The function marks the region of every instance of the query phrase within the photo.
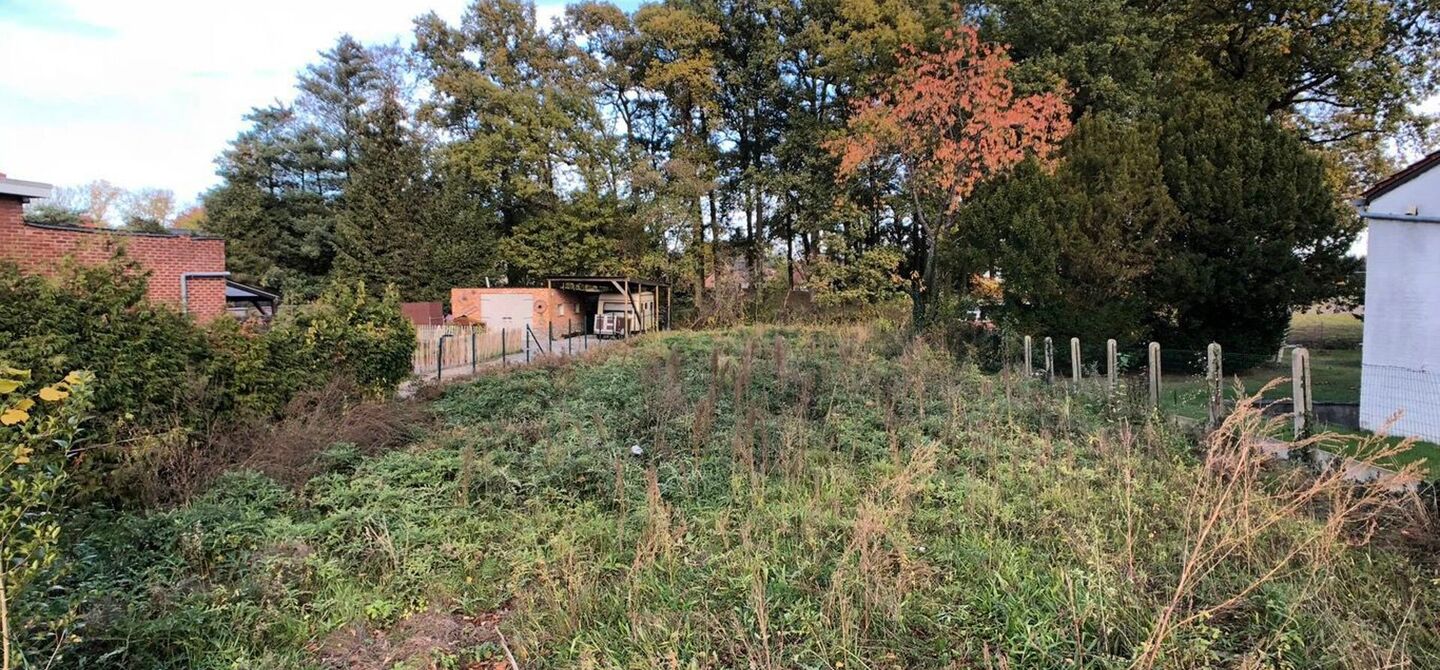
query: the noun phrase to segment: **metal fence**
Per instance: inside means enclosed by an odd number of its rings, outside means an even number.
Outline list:
[[[1362,386],[1364,398],[1359,418],[1360,427],[1368,430],[1402,436],[1412,436],[1429,442],[1440,443],[1440,373],[1391,365],[1365,364],[1362,369]]]
[[[414,374],[421,376],[435,376],[439,370],[473,369],[481,364],[500,359],[502,355],[514,354],[522,351],[526,336],[522,329],[502,329],[498,331],[488,332],[481,326],[441,325],[437,326],[416,326],[417,341],[412,360]]]
[[[1109,388],[1110,395],[1120,394],[1165,413],[1216,423],[1242,398],[1262,393],[1261,404],[1275,403],[1274,411],[1293,412],[1295,350],[1303,352],[1306,396],[1302,402],[1307,420],[1315,419],[1314,404],[1349,405],[1340,412],[1325,412],[1324,417],[1339,416],[1350,411],[1347,429],[1355,427],[1354,409],[1359,400],[1359,351],[1322,352],[1320,375],[1312,370],[1314,355],[1303,349],[1288,349],[1271,354],[1226,352],[1216,343],[1203,350],[1164,347],[1157,343],[1120,346],[1111,341],[1084,343],[1074,338],[1024,337],[1002,347],[1005,366],[1037,380],[1069,388]]]

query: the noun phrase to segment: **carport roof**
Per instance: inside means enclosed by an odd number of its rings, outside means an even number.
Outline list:
[[[547,285],[556,282],[565,282],[581,284],[609,285],[618,282],[627,282],[641,286],[668,287],[670,283],[656,280],[624,276],[597,276],[575,275],[546,276]]]

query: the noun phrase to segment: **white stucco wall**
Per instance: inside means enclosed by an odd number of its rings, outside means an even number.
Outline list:
[[[1437,166],[1373,200],[1367,207],[1368,211],[1401,214],[1412,214],[1431,217],[1440,217],[1440,166]],[[1410,212],[1413,207],[1419,211]]]
[[[1403,411],[1402,417],[1390,430],[1391,434],[1412,436],[1440,443],[1440,223],[1370,220],[1368,236],[1360,421],[1362,429],[1380,430],[1397,411]],[[1366,208],[1373,213],[1407,214],[1440,217],[1440,168],[1434,168],[1376,199]]]

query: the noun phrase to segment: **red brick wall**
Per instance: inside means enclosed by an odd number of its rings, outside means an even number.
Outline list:
[[[60,267],[62,259],[69,256],[84,264],[99,264],[109,259],[117,249],[123,248],[127,256],[149,271],[149,298],[153,301],[167,303],[179,307],[181,297],[180,276],[188,272],[222,272],[225,264],[223,239],[144,234],[100,229],[66,230],[27,224],[22,221],[22,202],[17,198],[0,195],[0,261],[15,262],[24,272],[51,275]],[[188,282],[188,310],[198,321],[205,322],[225,313],[225,280],[221,278],[190,278]]]
[[[451,288],[451,307],[454,318],[463,316],[477,321],[481,319],[480,301],[481,295],[510,294],[527,294],[532,296],[534,302],[530,325],[539,336],[546,337],[552,325],[555,336],[559,337],[568,333],[579,334],[585,331],[588,317],[582,312],[583,304],[579,295],[571,291],[534,287],[502,287],[498,288]]]

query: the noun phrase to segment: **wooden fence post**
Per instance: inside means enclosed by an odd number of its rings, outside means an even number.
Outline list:
[[[473,376],[477,371],[477,343],[478,331],[476,327],[472,326],[470,328],[470,358]]]
[[[1033,380],[1032,352],[1033,342],[1031,335],[1025,335],[1023,338],[1024,372],[1026,380]]]
[[[1080,384],[1082,376],[1082,369],[1080,349],[1080,339],[1073,336],[1070,340],[1070,349],[1072,380],[1074,387],[1078,388]]]
[[[1118,371],[1117,367],[1118,357],[1118,346],[1116,340],[1112,338],[1107,340],[1106,363],[1108,387],[1108,391],[1112,394],[1116,391],[1118,383]]]
[[[1052,337],[1046,336],[1043,341],[1044,349],[1045,380],[1047,384],[1052,384],[1054,379],[1054,349]]]
[[[1301,439],[1308,436],[1312,428],[1310,424],[1313,413],[1313,393],[1308,348],[1298,347],[1291,351],[1294,419],[1294,439]]]
[[[1161,389],[1161,348],[1159,342],[1150,342],[1148,349],[1148,358],[1149,398],[1151,409],[1158,409]]]
[[[1224,414],[1223,383],[1222,348],[1220,344],[1212,342],[1207,348],[1207,371],[1206,376],[1209,395],[1209,425],[1212,430],[1219,426]]]

